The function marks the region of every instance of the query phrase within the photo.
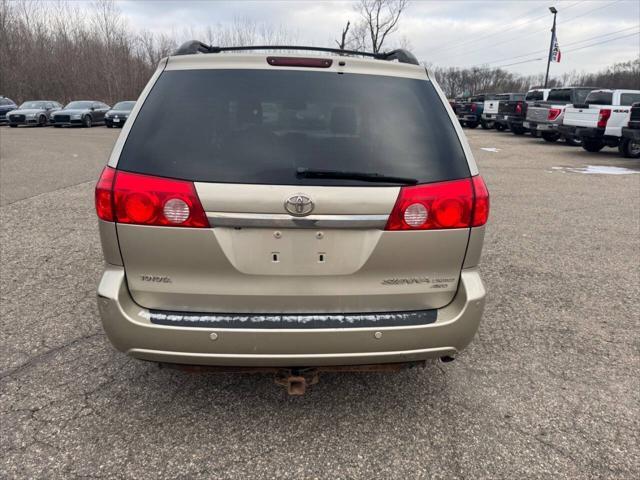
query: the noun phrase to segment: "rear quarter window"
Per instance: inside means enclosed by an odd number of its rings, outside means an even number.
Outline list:
[[[530,101],[534,101],[543,100],[544,96],[542,91],[531,91],[533,92],[528,92],[525,97],[525,100]]]
[[[118,164],[119,169],[140,173],[195,181],[233,183],[322,185],[372,185],[358,180],[297,178],[297,168],[351,171],[415,178],[424,183],[469,177],[469,168],[457,134],[444,105],[430,81],[383,76],[285,70],[210,70],[164,71],[142,106],[123,148]]]
[[[547,100],[551,102],[551,101],[564,102],[568,103],[571,102],[571,90],[567,89],[559,89],[555,90],[550,90]]]

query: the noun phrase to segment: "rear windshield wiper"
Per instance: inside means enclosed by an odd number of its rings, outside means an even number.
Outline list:
[[[417,184],[418,180],[413,178],[399,177],[385,175],[377,173],[357,172],[333,170],[323,170],[298,167],[296,173],[297,177],[306,178],[344,179],[360,180],[367,182],[394,183],[413,185]]]

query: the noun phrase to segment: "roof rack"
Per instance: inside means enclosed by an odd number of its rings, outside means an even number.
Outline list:
[[[280,45],[262,46],[245,46],[223,47],[207,45],[202,42],[195,40],[184,42],[173,54],[174,56],[201,53],[216,53],[238,51],[267,50],[288,50],[311,51],[325,52],[334,53],[342,55],[355,55],[369,57],[386,61],[396,60],[401,63],[419,65],[417,58],[410,52],[404,49],[398,49],[391,51],[377,53],[349,50],[319,47],[303,46],[284,46]]]

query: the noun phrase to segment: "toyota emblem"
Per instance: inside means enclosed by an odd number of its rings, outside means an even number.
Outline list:
[[[312,200],[307,196],[303,194],[295,194],[287,199],[284,204],[284,208],[290,215],[298,217],[306,216],[310,214],[314,208],[314,204]]]

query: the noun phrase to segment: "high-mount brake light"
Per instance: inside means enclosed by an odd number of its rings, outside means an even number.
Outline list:
[[[99,217],[104,220],[122,223],[158,226],[167,226],[201,228],[208,228],[210,225],[192,182],[151,176],[119,171],[107,167],[103,172],[96,187],[96,210]]]
[[[550,108],[548,113],[548,117],[547,119],[551,121],[555,120],[562,112],[562,110],[560,109],[554,108]]]
[[[480,176],[459,180],[411,186],[402,187],[388,221],[385,229],[393,231],[402,230],[420,230],[466,228],[484,225],[488,219],[489,209],[489,195],[485,184]]]
[[[269,56],[266,61],[272,66],[295,67],[325,68],[328,68],[332,65],[333,59],[310,58],[302,57],[279,57]]]
[[[607,123],[611,115],[611,109],[600,109],[599,114],[597,125],[597,128],[606,128]]]

